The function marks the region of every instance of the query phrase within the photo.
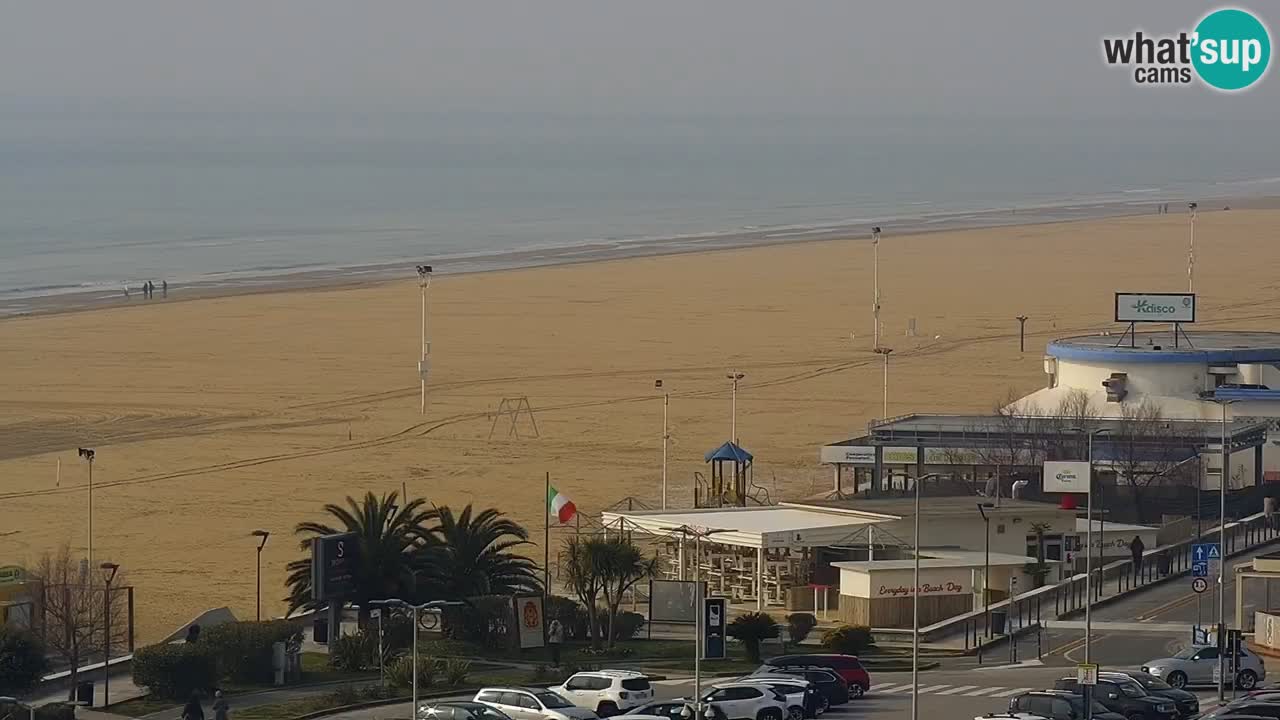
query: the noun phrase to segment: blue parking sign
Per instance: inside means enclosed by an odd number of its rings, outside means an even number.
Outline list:
[[[1204,562],[1193,562],[1191,568],[1191,577],[1208,577],[1208,561]]]

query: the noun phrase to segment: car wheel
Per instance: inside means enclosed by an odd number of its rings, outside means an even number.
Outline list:
[[[1140,712],[1134,712],[1127,716],[1127,720],[1145,720],[1145,715]]]
[[[600,703],[597,709],[597,713],[600,717],[604,718],[619,714],[619,710],[616,704],[610,701]]]
[[[1244,690],[1253,690],[1257,684],[1257,676],[1252,670],[1245,670],[1238,673],[1236,680],[1236,688]]]
[[[818,695],[818,703],[817,710],[818,714],[822,714],[826,712],[830,709],[830,700],[824,695]]]
[[[849,694],[852,699],[857,699],[862,698],[865,694],[866,690],[862,684],[857,682],[849,684]]]
[[[765,708],[758,712],[757,716],[757,720],[783,720],[782,711],[776,708]]]
[[[799,706],[790,706],[788,709],[788,720],[805,720],[806,716],[804,709]]]
[[[1186,687],[1188,679],[1185,673],[1178,671],[1174,671],[1167,676],[1166,681],[1170,686],[1176,689],[1183,689]]]

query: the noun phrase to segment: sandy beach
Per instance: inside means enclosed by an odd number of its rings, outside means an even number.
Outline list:
[[[652,381],[662,378],[671,398],[671,498],[686,505],[704,452],[728,438],[730,419],[728,369],[746,372],[738,397],[738,434],[757,460],[756,479],[775,499],[807,495],[830,484],[829,472],[817,463],[818,445],[858,434],[881,412],[881,364],[871,350],[871,243],[860,238],[440,277],[430,289],[434,371],[426,417],[419,416],[417,370],[419,312],[417,278],[366,285],[143,304],[0,320],[0,531],[0,564],[22,563],[63,542],[85,546],[85,469],[75,447],[96,447],[94,558],[119,562],[136,587],[141,639],[154,640],[206,608],[224,605],[253,616],[255,528],[274,533],[264,553],[264,612],[282,613],[284,564],[301,555],[291,527],[348,494],[406,489],[439,504],[496,506],[526,525],[541,541],[544,472],[587,513],[631,496],[655,505],[660,491],[662,400]],[[1011,389],[1026,393],[1043,383],[1041,350],[1053,336],[1111,329],[1112,291],[1184,291],[1186,284],[1187,215],[1177,214],[885,237],[879,249],[885,344],[893,348],[888,413],[986,411]],[[1196,285],[1203,327],[1272,329],[1280,310],[1280,281],[1274,278],[1280,209],[1201,212],[1197,227]],[[490,440],[493,411],[503,398],[528,397],[541,437],[522,419],[520,439],[508,436],[505,419]],[[1029,315],[1027,353],[1017,352],[1018,314]],[[909,319],[916,318],[917,337],[905,335]]]

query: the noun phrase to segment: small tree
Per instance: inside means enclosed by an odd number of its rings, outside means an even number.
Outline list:
[[[614,628],[624,594],[638,582],[653,575],[656,568],[656,558],[644,558],[640,551],[628,540],[621,537],[600,541],[593,551],[602,554],[595,566],[602,571],[601,591],[606,604],[608,627],[608,647],[612,648],[619,634]]]
[[[70,670],[68,699],[73,699],[78,677],[78,668],[87,661],[99,659],[105,650],[106,601],[105,574],[72,554],[69,546],[64,545],[53,553],[46,553],[38,562],[32,574],[42,585],[43,622],[46,628],[45,639],[48,653],[61,665]],[[122,601],[126,579],[121,572],[115,577],[112,590],[111,615],[111,647],[120,648],[127,644],[128,630],[127,602]]]
[[[822,638],[822,645],[831,652],[850,655],[858,655],[874,645],[874,639],[869,627],[844,625],[826,631]]]
[[[738,616],[726,626],[726,634],[742,643],[748,658],[752,662],[757,663],[761,662],[761,655],[760,648],[762,640],[780,637],[777,623],[769,614],[761,612],[754,612]]]
[[[586,609],[587,627],[593,648],[600,648],[600,634],[596,617],[597,602],[603,590],[604,574],[599,565],[602,554],[596,549],[601,540],[575,536],[568,539],[565,548],[566,562],[564,570],[566,583]]]
[[[0,625],[0,695],[21,695],[34,687],[47,670],[47,664],[44,647],[37,637],[26,630]]]
[[[792,644],[799,644],[803,642],[818,623],[817,619],[813,614],[804,612],[797,612],[787,616],[788,637]]]

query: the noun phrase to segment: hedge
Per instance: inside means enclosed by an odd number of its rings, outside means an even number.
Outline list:
[[[48,666],[43,646],[37,637],[28,631],[14,627],[0,626],[0,695],[21,695],[37,685]]]
[[[179,701],[186,700],[196,691],[207,691],[218,685],[219,675],[215,658],[204,644],[163,644],[144,647],[134,652],[133,667],[133,680],[136,685],[147,688],[153,695]]]
[[[301,632],[302,626],[295,621],[273,620],[260,622],[231,622],[211,627],[203,631],[197,645],[205,648],[215,660],[220,677],[243,683],[270,684],[274,678],[272,645],[277,642],[285,642]]]

